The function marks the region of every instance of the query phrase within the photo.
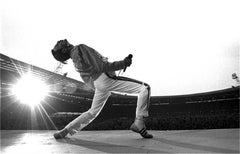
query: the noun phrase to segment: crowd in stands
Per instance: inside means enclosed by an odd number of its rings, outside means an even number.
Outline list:
[[[174,130],[207,129],[234,128],[239,128],[239,89],[235,93],[231,91],[231,94],[227,93],[223,97],[222,93],[219,97],[216,93],[214,99],[208,99],[210,96],[202,97],[198,96],[198,99],[203,101],[192,101],[197,99],[195,98],[181,97],[181,100],[189,99],[180,103],[174,103],[174,98],[170,98],[158,99],[155,98],[151,100],[150,111],[150,116],[147,120],[146,124],[150,130]],[[59,100],[51,100],[51,106],[46,104],[41,105],[47,110],[40,109],[34,113],[27,107],[7,99],[1,102],[1,129],[61,129],[80,114],[67,114],[67,116],[50,116],[57,112],[76,112],[80,113],[86,111],[91,105],[90,101],[74,104],[73,102],[59,102]],[[129,129],[130,125],[134,121],[136,104],[136,99],[129,98],[129,100],[124,98],[121,106],[121,99],[117,98],[110,98],[100,115],[89,125],[83,129],[86,130],[118,130]],[[172,101],[169,103],[163,103],[167,99]],[[130,101],[130,104],[125,104]]]

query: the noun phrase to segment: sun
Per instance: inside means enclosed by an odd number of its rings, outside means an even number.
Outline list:
[[[48,93],[48,86],[39,78],[38,78],[30,73],[27,73],[22,76],[12,88],[12,94],[16,96],[17,100],[18,100],[22,103],[29,105],[31,107],[33,107],[39,104],[45,97]]]

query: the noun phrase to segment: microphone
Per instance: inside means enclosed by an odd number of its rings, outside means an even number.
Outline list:
[[[131,54],[129,54],[127,58],[132,59],[133,55]],[[125,67],[123,71],[124,72],[125,72],[127,67]]]

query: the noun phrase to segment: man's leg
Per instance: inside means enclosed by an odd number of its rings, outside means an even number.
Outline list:
[[[95,92],[91,108],[87,111],[83,113],[78,117],[68,124],[65,128],[58,132],[54,134],[54,137],[57,139],[64,138],[68,133],[72,135],[84,128],[86,126],[94,120],[98,115],[101,111],[111,93],[109,92],[104,91],[100,91],[96,89]]]
[[[103,90],[112,91],[125,93],[132,94],[138,94],[137,106],[136,111],[136,118],[133,124],[130,129],[141,134],[144,138],[152,138],[152,135],[147,133],[146,130],[145,122],[144,121],[147,116],[148,118],[148,110],[150,99],[150,86],[147,84],[133,79],[122,77],[112,77],[106,74],[102,74],[97,82],[104,83],[106,83],[102,85],[108,85],[106,86],[101,87],[102,89]]]
[[[128,78],[124,77],[112,77],[108,76],[108,83],[110,83],[108,87],[107,88],[108,91],[112,91],[125,93],[132,94],[138,94],[137,106],[136,111],[136,117],[147,117],[149,116],[148,111],[150,100],[150,96],[151,90],[149,85],[143,82]]]

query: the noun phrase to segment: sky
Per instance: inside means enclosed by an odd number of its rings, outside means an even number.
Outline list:
[[[134,0],[20,0],[1,0],[0,5],[1,9],[0,28],[1,28],[0,47],[1,53],[11,57],[48,70],[53,72],[57,64],[50,52],[58,40],[67,38],[72,45],[85,44],[90,46],[106,57],[112,62],[124,59],[129,54],[133,54],[133,64],[121,75],[136,79],[150,84],[152,91],[152,95],[159,96],[189,94],[213,91],[228,88],[235,84],[231,77],[234,72],[239,76],[240,46],[240,1],[236,0]],[[68,77],[82,81],[79,75],[73,68],[73,63],[69,62],[62,70],[68,73]]]

